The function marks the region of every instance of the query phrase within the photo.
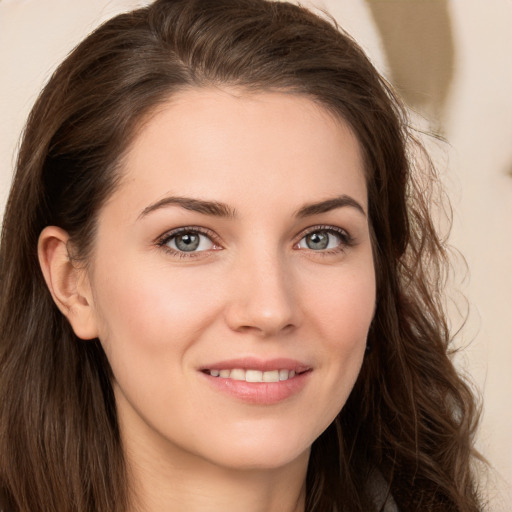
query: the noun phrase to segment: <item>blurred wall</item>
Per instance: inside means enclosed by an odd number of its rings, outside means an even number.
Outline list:
[[[483,397],[484,411],[478,442],[481,450],[495,468],[487,483],[492,511],[505,512],[512,510],[512,124],[512,0],[307,0],[302,2],[330,11],[342,26],[358,40],[380,70],[392,81],[415,112],[414,118],[421,128],[444,134],[450,145],[434,145],[433,150],[451,199],[454,212],[452,242],[464,255],[470,270],[464,280],[465,268],[460,264],[458,286],[467,298],[469,319],[457,342],[466,348],[457,363],[472,376]],[[120,11],[130,9],[147,2],[132,0],[0,0],[0,205],[2,209],[8,192],[17,143],[26,117],[40,89],[52,71],[72,47],[99,23]],[[458,306],[464,310],[466,303],[458,298]],[[454,325],[460,322],[455,314]]]

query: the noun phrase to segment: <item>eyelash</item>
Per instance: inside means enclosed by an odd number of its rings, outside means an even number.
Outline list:
[[[216,246],[220,246],[219,240],[216,234],[212,230],[197,226],[186,226],[184,227],[178,228],[168,232],[163,235],[156,241],[156,245],[172,255],[181,258],[192,258],[203,257],[211,251],[192,251],[188,252],[175,250],[167,245],[170,241],[182,234],[192,234],[205,236]],[[220,249],[212,249],[216,251]]]
[[[197,226],[187,226],[175,229],[166,233],[156,240],[156,246],[164,250],[172,255],[183,259],[188,258],[192,258],[203,257],[212,250],[194,251],[189,252],[176,250],[168,246],[169,242],[181,234],[193,234],[206,236],[214,245],[221,248],[218,236],[212,230]],[[299,250],[305,250],[302,248],[297,248],[298,244],[308,235],[318,232],[325,232],[336,235],[340,240],[340,244],[332,249],[320,250],[316,251],[312,249],[308,250],[316,255],[326,256],[342,252],[355,245],[355,240],[346,230],[330,225],[316,225],[308,228],[299,234],[298,240],[293,246]],[[213,250],[219,250],[219,248]]]
[[[346,230],[332,225],[318,225],[307,228],[299,236],[299,241],[293,246],[295,247],[308,235],[318,232],[325,232],[336,235],[340,239],[340,244],[331,249],[314,251],[312,248],[308,250],[318,256],[327,256],[343,252],[347,249],[354,246],[356,241]]]

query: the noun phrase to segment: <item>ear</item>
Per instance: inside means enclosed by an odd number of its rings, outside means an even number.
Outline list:
[[[42,231],[39,238],[38,249],[39,262],[47,285],[55,303],[70,323],[76,335],[82,339],[92,339],[98,337],[98,330],[90,284],[86,271],[74,263],[69,254],[68,249],[69,236],[67,232],[55,226],[49,226]]]

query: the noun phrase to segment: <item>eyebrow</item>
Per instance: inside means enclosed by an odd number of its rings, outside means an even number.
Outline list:
[[[170,196],[162,199],[144,209],[140,214],[138,218],[140,219],[152,212],[169,206],[179,206],[187,210],[193,211],[204,214],[217,217],[231,218],[235,217],[236,213],[234,209],[223,203],[198,199],[183,197]]]
[[[236,217],[236,210],[224,203],[192,198],[176,196],[168,196],[148,206],[139,214],[138,220],[157,210],[170,206],[179,206],[187,210],[193,211],[207,215],[225,218],[232,218]],[[353,198],[347,195],[342,195],[337,197],[313,203],[307,204],[299,209],[295,214],[296,217],[303,218],[328,212],[343,207],[350,207],[354,208],[366,217],[366,212],[360,203]]]
[[[338,208],[349,207],[354,208],[366,217],[366,212],[361,204],[353,198],[347,195],[342,195],[337,197],[314,203],[308,204],[299,209],[296,214],[297,217],[302,218],[324,213],[331,211]]]

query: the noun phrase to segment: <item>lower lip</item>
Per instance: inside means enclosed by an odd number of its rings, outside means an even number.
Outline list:
[[[208,380],[209,384],[217,390],[249,404],[269,405],[281,402],[300,392],[305,386],[311,372],[310,370],[294,376],[293,378],[283,381],[267,383],[254,383],[238,380],[217,377],[213,377],[207,373],[203,373],[204,377]]]

